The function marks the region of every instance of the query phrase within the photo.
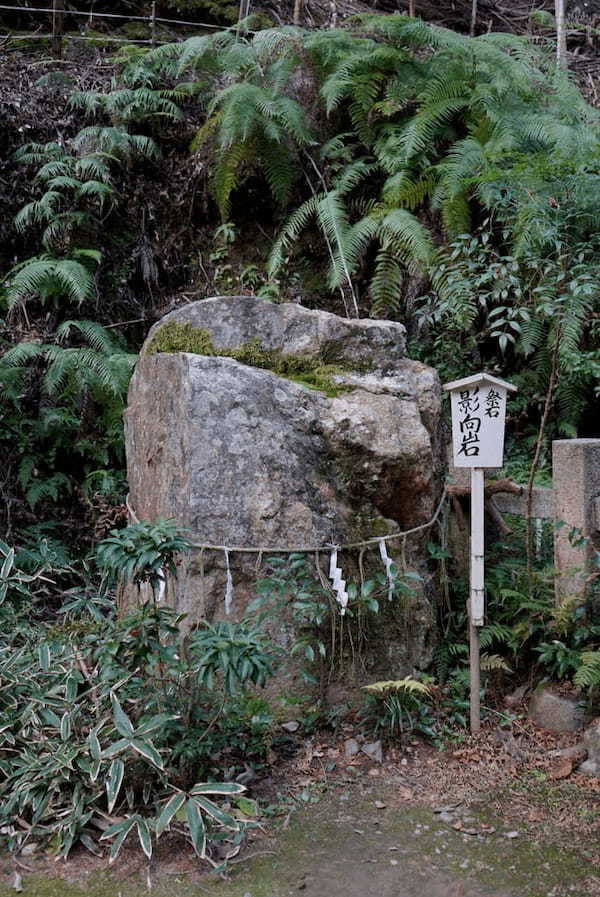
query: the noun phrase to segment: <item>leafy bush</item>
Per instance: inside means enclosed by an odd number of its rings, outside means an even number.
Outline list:
[[[265,756],[271,722],[267,705],[246,691],[249,685],[264,684],[273,671],[273,651],[261,633],[242,624],[217,625],[194,633],[180,646],[176,615],[149,601],[118,620],[104,597],[89,603],[73,596],[63,609],[64,623],[45,624],[32,618],[18,627],[3,626],[0,642],[0,711],[3,722],[0,738],[0,824],[3,842],[15,853],[30,839],[49,839],[59,855],[66,856],[77,842],[98,853],[104,841],[110,841],[109,861],[114,861],[126,839],[134,833],[149,859],[156,839],[168,828],[187,838],[198,855],[216,865],[238,848],[248,824],[235,809],[235,800],[246,788],[234,776]],[[102,546],[101,557],[139,581],[157,582],[156,553],[165,567],[186,542],[168,520],[153,527],[142,523],[134,532],[137,564],[132,568],[125,538],[124,568],[114,554],[120,542],[114,535]],[[2,582],[6,601],[0,607],[4,623],[11,623],[6,611],[36,578],[14,568],[14,553],[3,544]],[[148,534],[154,536],[153,549],[147,547]],[[225,769],[229,781],[219,781]],[[247,738],[252,748],[243,751]]]
[[[190,544],[173,520],[160,518],[153,522],[140,522],[112,532],[98,547],[97,554],[98,563],[117,581],[120,577],[125,582],[132,582],[138,586],[148,582],[154,593],[165,580],[167,573],[176,578],[175,554],[190,551]]]
[[[507,676],[520,680],[544,677],[561,681],[571,681],[585,692],[593,704],[600,686],[598,648],[600,644],[600,625],[597,619],[597,597],[592,592],[586,601],[576,598],[557,606],[554,585],[554,571],[551,565],[553,529],[549,524],[542,534],[540,557],[532,575],[527,571],[524,548],[524,520],[510,520],[515,532],[490,547],[487,559],[486,594],[488,623],[480,629],[482,684],[482,699],[493,700],[503,694]],[[450,607],[443,620],[445,635],[436,652],[436,674],[441,685],[442,707],[450,721],[466,727],[468,706],[468,657],[466,604],[466,585],[451,577],[452,589]],[[582,544],[579,533],[573,532],[571,537],[574,544]]]

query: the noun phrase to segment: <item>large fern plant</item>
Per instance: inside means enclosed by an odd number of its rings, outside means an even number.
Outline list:
[[[207,118],[191,145],[194,152],[211,153],[213,192],[223,219],[231,217],[231,197],[251,177],[262,171],[266,190],[288,211],[270,253],[269,274],[275,280],[308,255],[315,266],[328,265],[327,287],[352,293],[354,312],[407,317],[418,327],[411,284],[416,272],[431,285],[429,320],[488,338],[500,354],[515,351],[533,361],[541,390],[546,386],[554,347],[559,346],[560,375],[557,393],[565,432],[574,426],[600,360],[588,330],[597,305],[595,249],[591,251],[600,204],[597,174],[598,113],[585,103],[566,73],[526,40],[507,34],[488,34],[472,39],[401,15],[356,17],[347,28],[309,33],[297,28],[266,29],[245,37],[228,30],[135,55],[135,78],[175,84],[184,77],[203,85],[199,95]],[[482,302],[474,276],[464,276],[458,244],[469,232],[488,244],[488,261],[499,268],[502,256],[517,268],[520,284],[510,293],[492,288]],[[577,284],[562,275],[578,266]],[[315,257],[315,234],[320,236],[321,258]]]
[[[0,383],[4,396],[0,419],[2,423],[0,446],[10,444],[15,449],[16,479],[32,509],[41,500],[57,501],[77,489],[78,482],[109,483],[112,490],[116,481],[110,469],[118,463],[122,447],[122,418],[128,383],[136,356],[128,352],[122,340],[97,322],[85,320],[67,320],[58,326],[50,342],[23,341],[8,349],[0,358]],[[42,388],[38,396],[38,382]]]

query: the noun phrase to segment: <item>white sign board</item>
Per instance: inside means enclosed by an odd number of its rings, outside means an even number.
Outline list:
[[[453,456],[454,466],[461,468],[501,468],[503,464],[503,455],[507,389],[495,382],[482,379],[473,383],[464,383],[451,390]]]

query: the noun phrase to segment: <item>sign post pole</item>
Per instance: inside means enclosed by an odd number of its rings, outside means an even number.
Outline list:
[[[472,732],[479,732],[481,727],[480,708],[480,642],[479,627],[483,625],[484,617],[484,469],[473,467],[471,471],[471,532],[470,555],[470,598],[468,610],[469,625],[470,689],[470,726]]]
[[[455,467],[471,469],[470,595],[468,603],[470,678],[470,726],[473,733],[479,732],[481,727],[480,700],[480,629],[485,623],[485,587],[484,564],[485,520],[484,514],[485,488],[485,469],[501,468],[503,464],[504,431],[507,393],[517,390],[512,384],[484,372],[445,384],[444,388],[451,392],[453,456]]]

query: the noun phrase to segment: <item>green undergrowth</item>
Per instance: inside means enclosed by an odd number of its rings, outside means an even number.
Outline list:
[[[146,354],[183,352],[208,356],[217,356],[231,358],[245,365],[271,371],[281,377],[290,380],[308,388],[317,390],[330,397],[335,397],[345,392],[349,391],[350,387],[335,382],[334,377],[342,373],[344,369],[340,364],[326,363],[320,358],[312,358],[307,356],[286,354],[278,350],[268,349],[257,339],[253,339],[236,348],[215,347],[210,332],[204,328],[196,328],[192,324],[172,321],[161,326],[151,339],[146,350]]]

